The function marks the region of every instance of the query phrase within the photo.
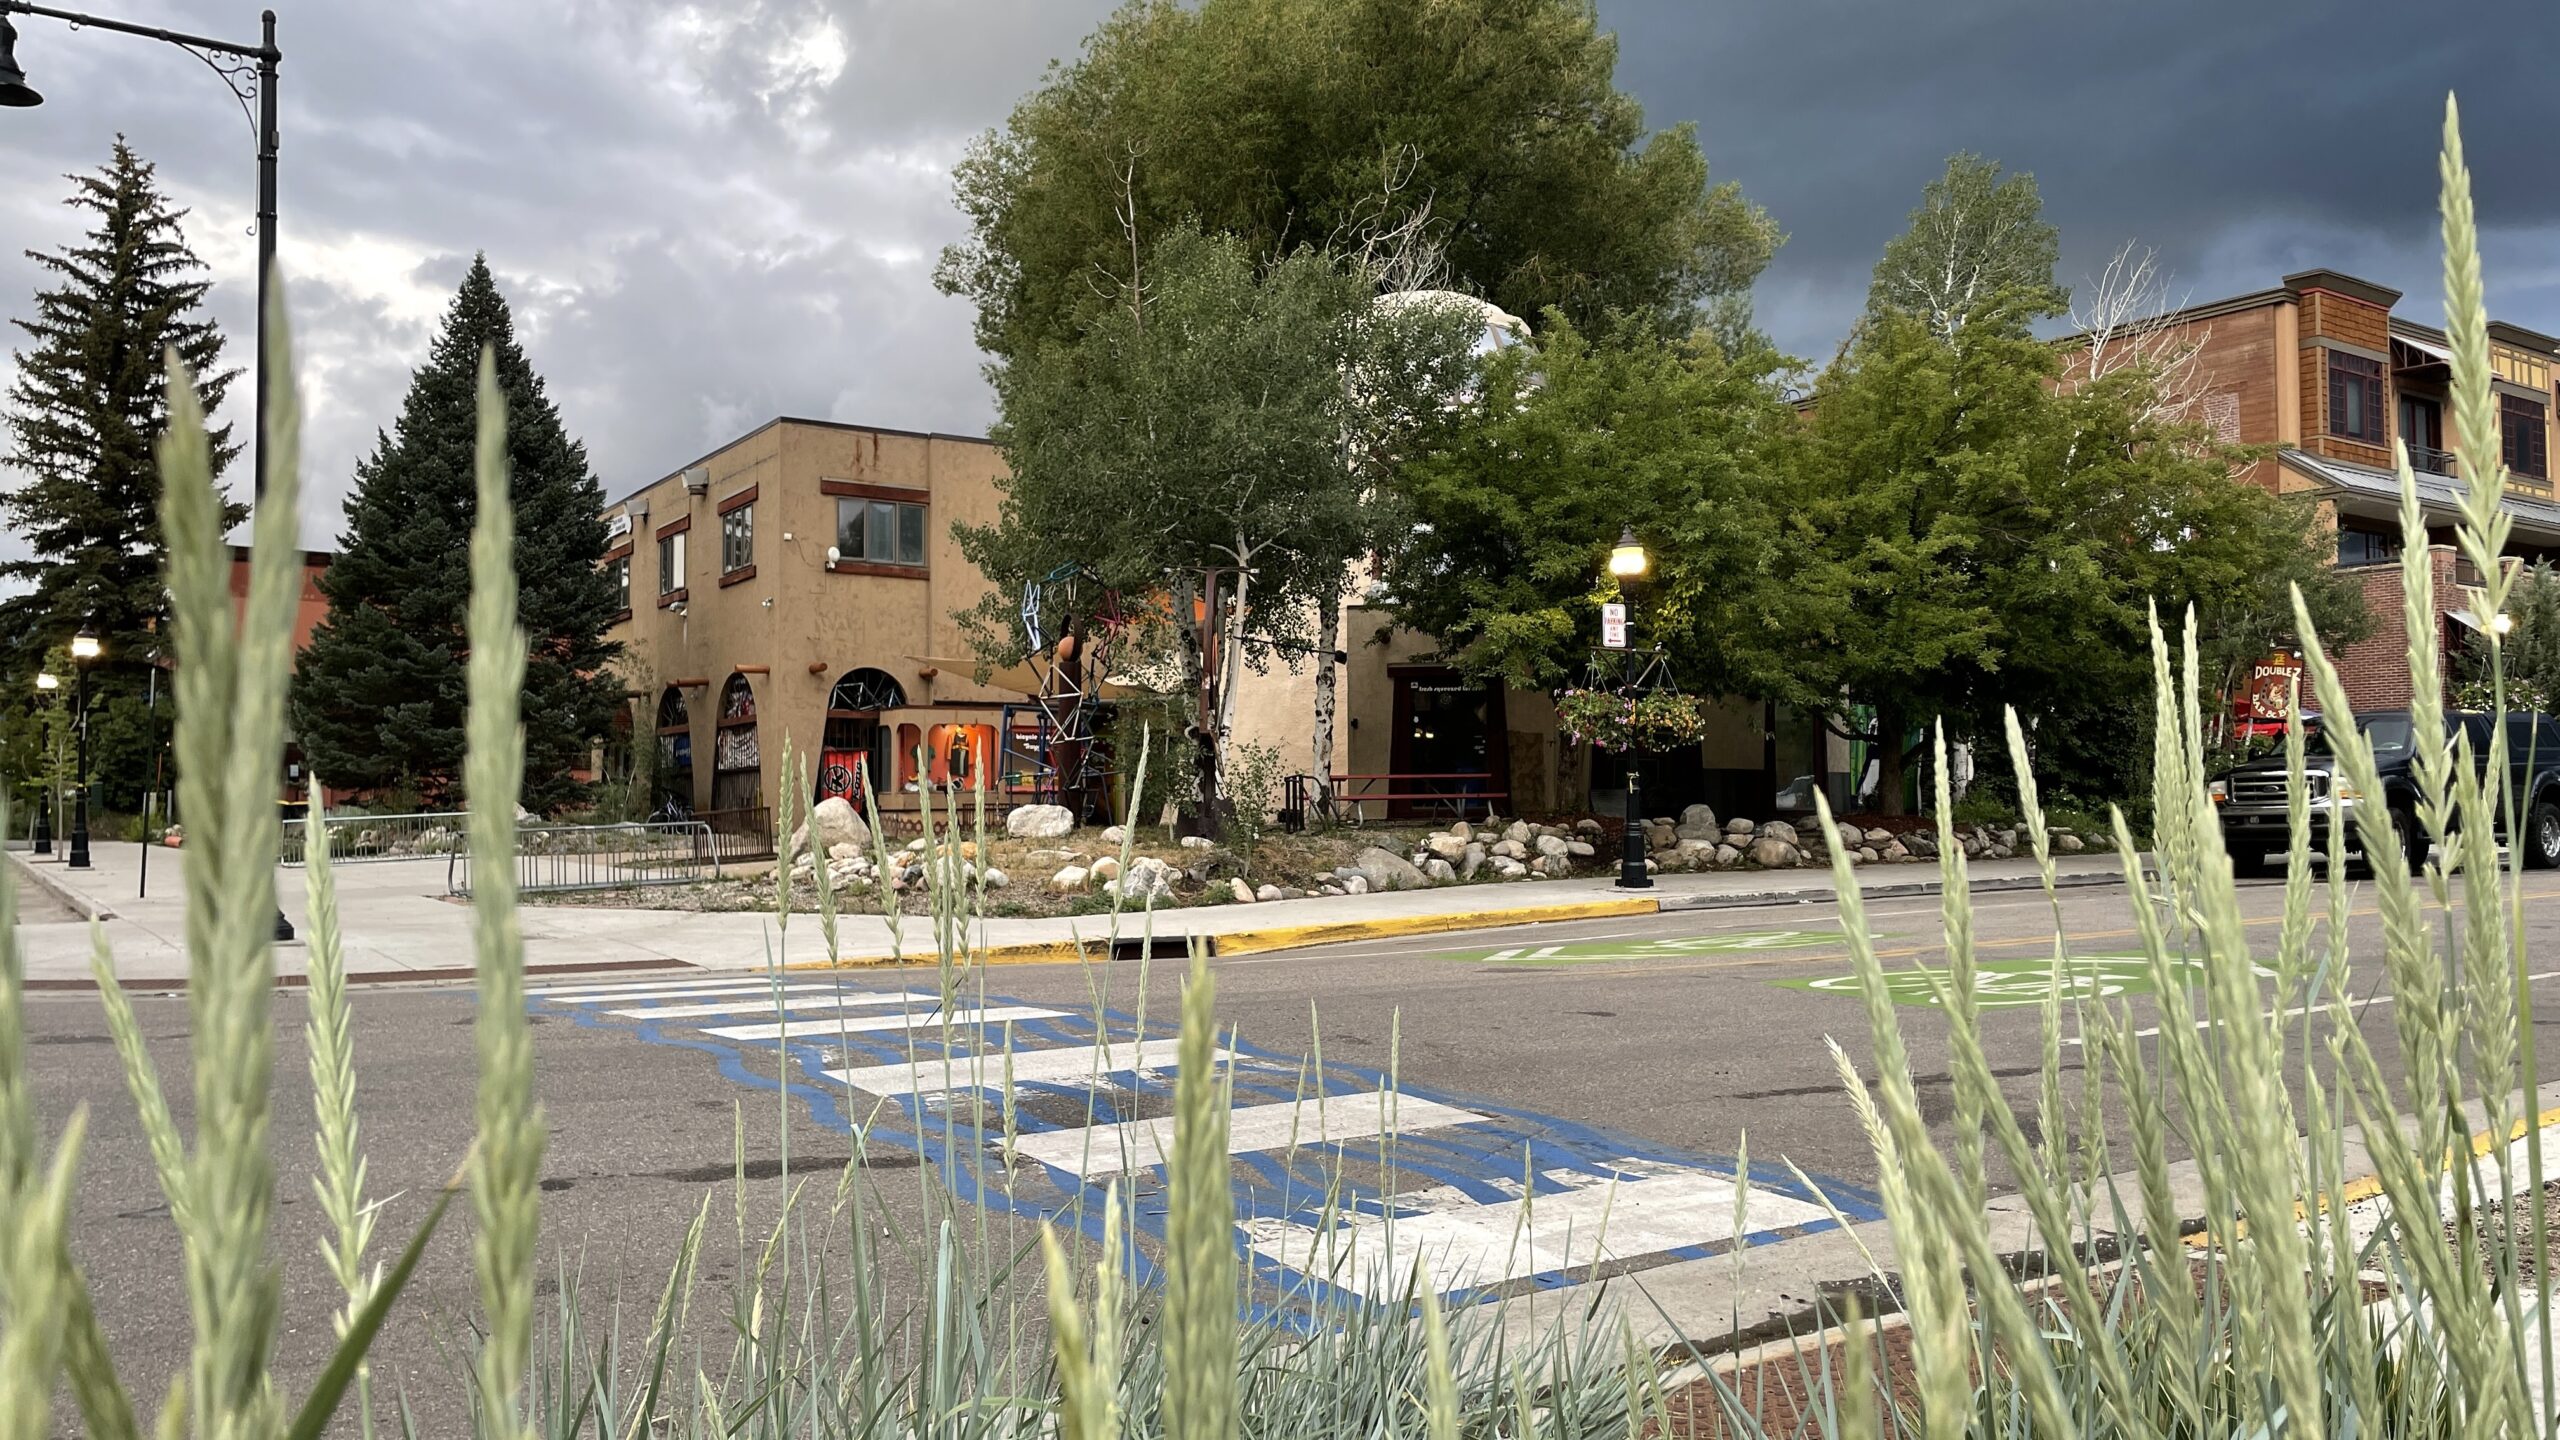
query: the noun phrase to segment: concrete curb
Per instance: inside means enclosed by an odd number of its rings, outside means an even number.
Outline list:
[[[1828,888],[1785,891],[1742,892],[1726,895],[1668,896],[1657,903],[1663,912],[1735,908],[1754,908],[1837,903],[1837,892]],[[1861,896],[1868,900],[1928,897],[1943,893],[1942,880],[1919,880],[1861,886]],[[1998,893],[2040,889],[2043,881],[2035,876],[1968,878],[1968,889],[1975,893]],[[2077,874],[2057,876],[2054,883],[2057,890],[2124,885],[2122,874]]]
[[[25,853],[13,849],[8,857],[22,877],[57,900],[92,921],[102,921],[116,918],[115,912],[101,906],[46,873]]]

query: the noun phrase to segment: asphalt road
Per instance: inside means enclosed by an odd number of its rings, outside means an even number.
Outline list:
[[[1399,1089],[1548,1132],[1707,1158],[1748,1150],[1856,1188],[1874,1180],[1874,1165],[1840,1089],[1825,1040],[1866,1059],[1865,1017],[1855,996],[1812,987],[1846,973],[1832,906],[1668,913],[1217,960],[1218,1011],[1243,1046],[1281,1061],[1317,1050],[1328,1068],[1394,1073]],[[803,1204],[829,1205],[853,1142],[842,1126],[764,1080],[784,1058],[774,1047],[703,1045],[694,1020],[639,1029],[553,1004],[535,1016],[540,1099],[549,1128],[544,1201],[546,1236],[599,1329],[619,1296],[626,1346],[644,1329],[687,1228],[708,1198],[711,1217],[695,1331],[716,1371],[725,1324],[717,1298],[770,1226],[786,1183],[778,1173],[787,1136],[793,1180],[823,1170]],[[75,1231],[119,1361],[148,1408],[184,1363],[187,1308],[178,1246],[94,996],[47,994],[29,998],[30,1054],[47,1127],[85,1105],[91,1118]],[[364,987],[354,999],[369,1189],[385,1200],[376,1251],[388,1260],[464,1153],[471,1133],[473,997],[460,987]],[[308,1377],[327,1353],[335,1294],[319,1255],[301,994],[276,997],[276,1244],[285,1285],[280,1365]],[[377,1351],[381,1390],[405,1389],[431,1434],[455,1395],[474,1304],[467,1207],[457,1207]],[[1174,1017],[1180,967],[1162,960],[1149,967],[1003,966],[969,978],[973,1005],[1135,1014],[1143,984],[1151,1035]],[[874,1142],[866,1207],[889,1247],[880,1284],[910,1298],[926,1256],[917,1232],[950,1176],[893,1139]],[[2054,917],[2040,893],[1985,896],[1974,910],[1985,962],[2035,964],[2049,954]],[[2064,891],[2061,924],[2082,957],[2134,948],[2125,892],[2116,887]],[[135,1005],[183,1128],[189,1015],[183,996],[136,996]],[[2037,1018],[2027,1006],[1991,1012],[1985,1033],[2014,1102],[2033,1113]],[[1938,960],[1935,900],[1881,902],[1869,913],[1890,967]],[[1928,1009],[1900,1009],[1929,1116],[1941,1125],[1953,1110],[1939,1025]],[[2560,957],[2560,878],[2526,881],[2529,954]],[[2370,895],[2358,895],[2358,992],[2381,989]],[[2280,888],[2244,890],[2254,929],[2272,947]],[[998,1213],[987,1235],[999,1258],[1029,1237],[1028,1220]],[[849,981],[878,990],[931,985],[930,972],[864,972]],[[2395,1061],[2387,1008],[2362,1021],[2388,1073]],[[2535,985],[2544,1012],[2560,1018],[2560,980]],[[614,977],[631,992],[660,982]],[[750,1179],[732,1191],[741,1156]]]

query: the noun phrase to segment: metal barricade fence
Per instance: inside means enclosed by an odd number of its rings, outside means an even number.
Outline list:
[[[516,880],[519,892],[593,890],[682,883],[720,878],[722,847],[709,826],[698,820],[586,825],[530,826],[517,829]],[[468,846],[459,842],[448,858],[447,893],[460,897],[471,894]]]
[[[384,815],[334,814],[327,819],[331,863],[336,864],[431,858],[449,855],[464,847],[467,817],[459,812]],[[306,864],[309,827],[307,818],[283,819],[278,859],[282,865],[298,866]]]

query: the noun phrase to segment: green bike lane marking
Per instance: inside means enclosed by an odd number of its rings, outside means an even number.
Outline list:
[[[2158,993],[2149,960],[2136,952],[2068,956],[2060,978],[2062,999],[2069,1001]],[[1975,990],[1979,1007],[1985,1010],[2039,1006],[2054,987],[2055,976],[2051,958],[1977,961]],[[1947,972],[1926,967],[1905,967],[1884,972],[1887,995],[1899,1006],[1936,1007],[1939,1002],[1931,987],[1932,976],[1943,981]],[[1855,999],[1860,994],[1856,975],[1845,973],[1820,977],[1770,980],[1772,985]],[[2201,961],[2180,958],[2171,961],[2166,969],[2188,988],[2200,986],[2206,975]],[[2263,965],[2255,966],[2261,979],[2273,978],[2275,972]]]
[[[1725,953],[1741,953],[1838,945],[1844,937],[1836,928],[1815,929],[1768,929],[1646,940],[1610,940],[1515,946],[1499,949],[1438,952],[1440,958],[1464,962],[1510,966],[1555,967],[1682,958]]]

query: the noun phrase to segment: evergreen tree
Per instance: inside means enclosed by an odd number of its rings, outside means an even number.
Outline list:
[[[390,432],[359,466],[338,557],[319,582],[331,609],[300,658],[292,703],[298,738],[316,774],[332,785],[411,792],[424,802],[446,805],[460,800],[464,734],[468,538],[474,514],[475,379],[483,350],[493,352],[497,382],[507,401],[507,446],[516,518],[520,618],[531,647],[524,687],[525,806],[548,813],[580,800],[587,788],[570,773],[588,764],[590,743],[606,733],[621,695],[608,666],[619,649],[601,638],[618,605],[615,588],[597,562],[606,545],[602,490],[515,338],[509,310],[483,257],[476,257]]]
[[[166,422],[164,354],[173,350],[195,376],[208,411],[219,405],[239,371],[222,369],[223,339],[201,308],[210,281],[178,229],[183,215],[154,187],[153,170],[119,136],[108,162],[97,174],[75,176],[67,204],[92,218],[84,240],[57,253],[25,252],[59,282],[36,297],[35,318],[14,321],[33,343],[17,353],[18,371],[6,405],[7,461],[24,476],[0,508],[34,554],[0,566],[1,574],[33,585],[0,606],[0,637],[17,672],[30,674],[45,651],[91,619],[108,658],[92,686],[139,690],[120,673],[155,647],[147,626],[161,608],[164,547],[157,516],[158,478],[152,448]],[[212,433],[216,476],[238,452],[227,427]]]

